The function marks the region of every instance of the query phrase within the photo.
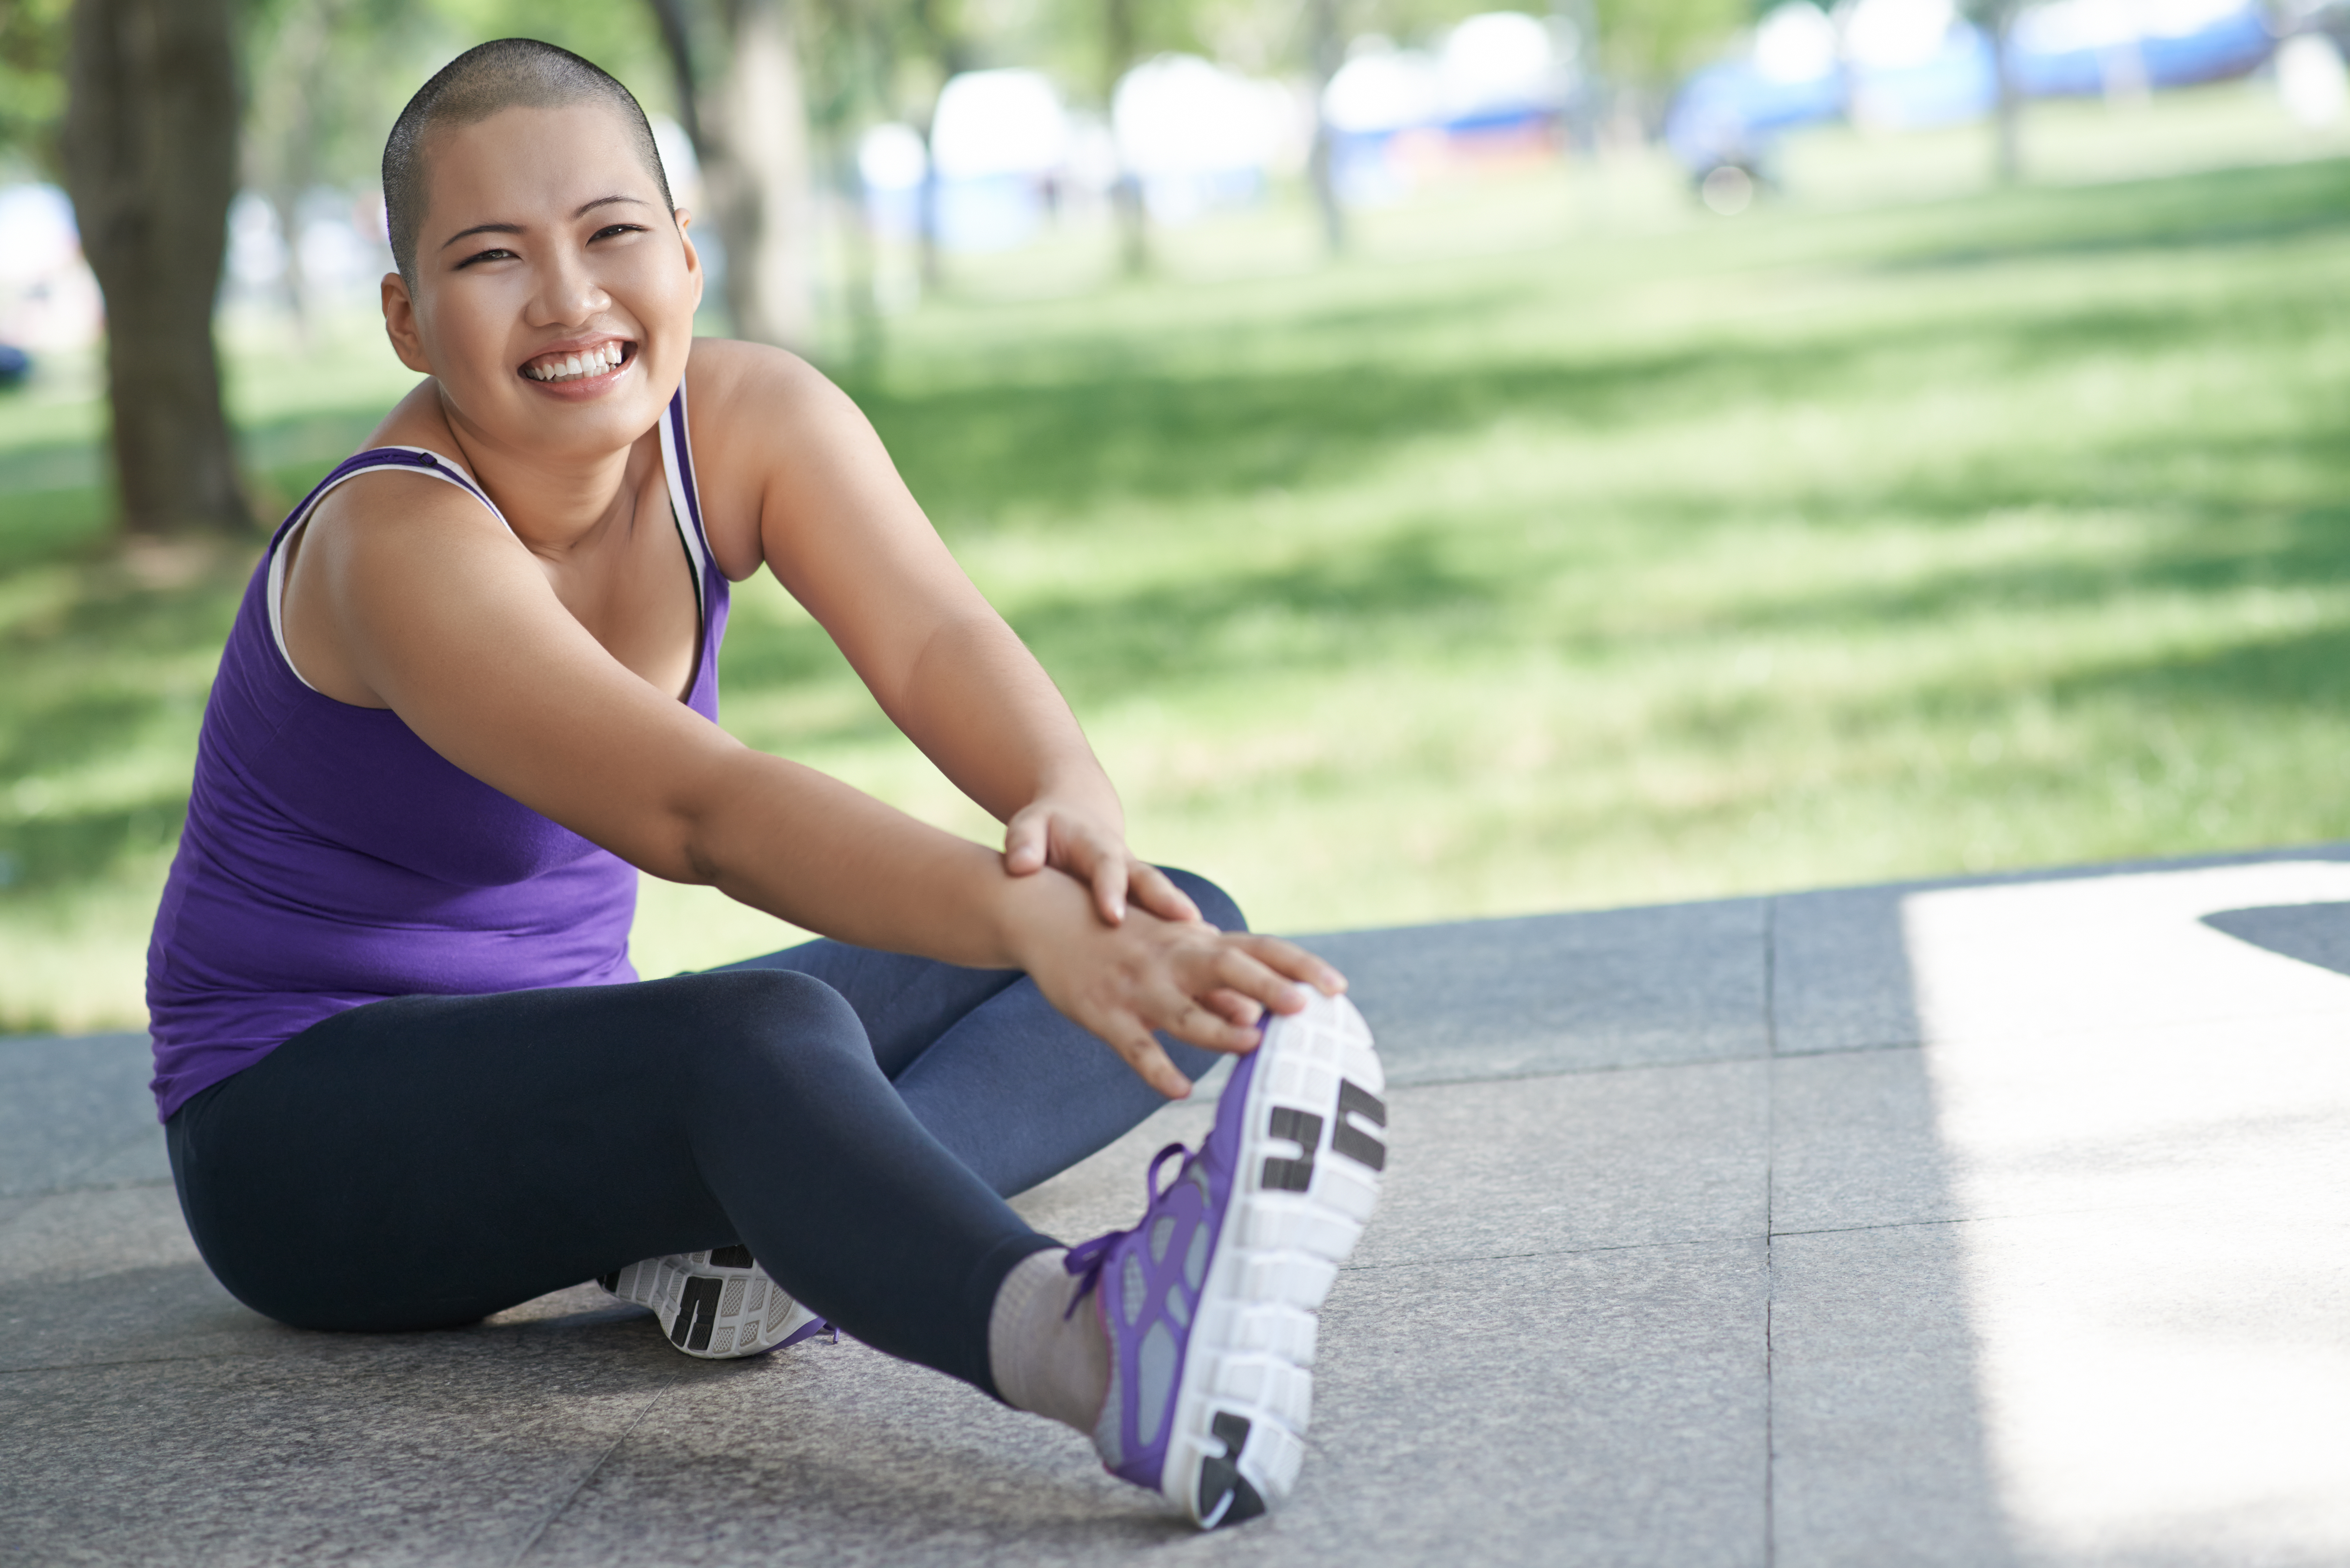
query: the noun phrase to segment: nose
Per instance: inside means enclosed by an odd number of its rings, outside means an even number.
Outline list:
[[[532,325],[543,327],[568,327],[581,324],[609,306],[610,301],[584,254],[569,246],[558,245],[543,260],[537,271],[537,288],[532,303]]]

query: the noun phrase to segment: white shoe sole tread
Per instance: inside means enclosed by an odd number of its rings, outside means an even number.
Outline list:
[[[700,1359],[727,1359],[759,1354],[772,1348],[816,1319],[815,1314],[791,1298],[755,1266],[735,1267],[713,1263],[705,1251],[653,1258],[622,1268],[609,1289],[618,1298],[652,1308],[673,1347]],[[678,1325],[681,1314],[687,1319],[682,1329]]]
[[[1317,1312],[1376,1206],[1385,1154],[1383,1075],[1367,1024],[1346,999],[1315,999],[1305,1013],[1281,1019],[1249,1086],[1233,1198],[1203,1287],[1175,1407],[1161,1490],[1205,1528],[1220,1521],[1200,1517],[1200,1476],[1206,1462],[1230,1459],[1269,1509],[1288,1493],[1303,1463]],[[1237,1457],[1215,1430],[1219,1415],[1244,1418],[1247,1435]],[[1268,1161],[1275,1178],[1304,1188],[1267,1185]]]

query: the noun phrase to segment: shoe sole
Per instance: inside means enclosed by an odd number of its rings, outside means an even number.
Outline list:
[[[737,1247],[650,1259],[628,1266],[597,1282],[617,1297],[652,1309],[671,1345],[688,1355],[705,1359],[737,1358],[775,1349],[816,1325],[817,1318],[777,1286],[751,1260],[747,1248]]]
[[[1347,999],[1315,997],[1304,1013],[1278,1017],[1269,1027],[1248,1085],[1233,1196],[1223,1217],[1185,1357],[1160,1489],[1204,1531],[1266,1512],[1289,1494],[1303,1464],[1317,1312],[1375,1209],[1386,1158],[1384,1076],[1367,1023]]]

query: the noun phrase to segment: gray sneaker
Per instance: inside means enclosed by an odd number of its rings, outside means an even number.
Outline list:
[[[812,1336],[829,1326],[776,1286],[755,1262],[748,1248],[740,1245],[711,1251],[666,1255],[631,1264],[596,1281],[608,1293],[652,1309],[672,1345],[688,1355],[710,1360],[755,1355]]]

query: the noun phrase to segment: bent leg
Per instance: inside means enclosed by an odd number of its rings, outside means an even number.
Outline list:
[[[987,1316],[1002,1278],[1020,1258],[1049,1245],[919,1124],[879,1069],[855,1016],[836,992],[798,974],[751,972],[468,998],[415,997],[369,1004],[322,1023],[182,1107],[166,1129],[182,1203],[201,1252],[225,1286],[256,1310],[300,1327],[381,1330],[454,1325],[649,1256],[743,1242],[785,1291],[870,1345],[993,1390],[987,1365]]]
[[[813,975],[841,992],[866,1025],[877,1057],[918,1121],[995,1191],[1008,1197],[1035,1186],[1107,1146],[1167,1103],[1102,1042],[1059,1013],[1029,979],[1015,971],[963,969],[931,961],[818,940],[712,972],[784,969]],[[1246,930],[1240,910],[1221,888],[1191,872],[1170,869],[1167,873],[1222,930]],[[1214,1065],[1219,1054],[1160,1035],[1177,1068],[1195,1081]]]

